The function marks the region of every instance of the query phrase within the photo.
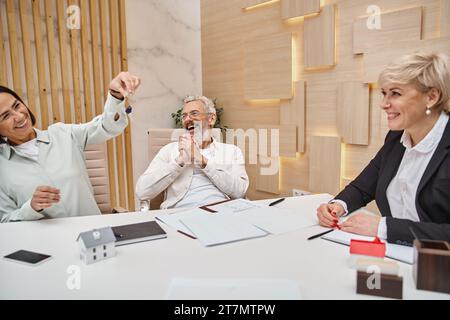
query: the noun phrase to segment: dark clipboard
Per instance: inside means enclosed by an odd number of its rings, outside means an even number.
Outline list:
[[[213,206],[219,204],[231,201],[233,199],[229,199],[225,200],[209,204],[199,207],[201,209],[211,213],[216,213],[217,211],[210,209],[209,206]]]

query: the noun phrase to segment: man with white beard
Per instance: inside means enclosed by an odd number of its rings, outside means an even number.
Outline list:
[[[249,181],[245,168],[245,162],[241,150],[236,146],[219,142],[212,137],[211,132],[216,120],[216,112],[213,101],[203,96],[190,96],[184,100],[182,122],[186,133],[180,136],[179,141],[171,143],[163,147],[152,161],[146,171],[138,180],[136,187],[136,194],[139,200],[150,200],[165,190],[164,201],[161,205],[161,209],[186,207],[197,207],[229,199],[243,198],[248,188]]]

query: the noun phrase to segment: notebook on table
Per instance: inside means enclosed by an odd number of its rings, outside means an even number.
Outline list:
[[[146,241],[164,238],[168,237],[166,233],[155,220],[147,222],[125,225],[112,227],[113,232],[116,238],[116,246],[126,245],[128,244]]]

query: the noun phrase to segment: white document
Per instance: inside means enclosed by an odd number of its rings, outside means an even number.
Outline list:
[[[301,299],[301,294],[297,283],[293,281],[285,279],[204,279],[174,278],[171,283],[168,294],[168,300],[297,300]]]
[[[410,264],[413,264],[413,257],[414,253],[413,247],[404,246],[388,243],[386,241],[386,257],[403,262]],[[359,240],[372,241],[374,240],[374,237],[369,237],[345,232],[338,230],[336,230],[327,234],[322,237],[323,239],[335,242],[349,246],[351,239]]]
[[[290,210],[271,206],[272,207],[266,206],[262,207],[256,208],[237,213],[233,213],[233,215],[258,227],[259,228],[264,230],[271,234],[275,234],[275,235],[302,229],[306,227],[312,226],[317,224],[316,219],[307,213],[295,213]]]
[[[180,220],[204,246],[211,246],[242,240],[266,236],[266,232],[232,215],[226,214],[210,214],[212,213],[204,215],[193,215],[186,217],[181,217]]]
[[[155,215],[155,218],[178,231],[185,233],[195,238],[195,236],[185,225],[180,222],[181,217],[188,217],[200,215],[211,215],[212,213],[207,212],[204,210],[197,208],[192,209],[185,211],[179,211],[175,213],[169,214],[159,214]]]
[[[241,212],[252,209],[260,207],[261,205],[248,200],[242,199],[238,199],[230,201],[229,201],[215,205],[209,206],[206,207],[208,208],[215,211],[219,213],[234,213]]]

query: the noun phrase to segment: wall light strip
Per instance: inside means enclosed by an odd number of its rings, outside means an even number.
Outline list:
[[[263,7],[273,4],[280,1],[281,0],[271,0],[269,1],[252,6],[241,9],[244,11],[248,11]]]

